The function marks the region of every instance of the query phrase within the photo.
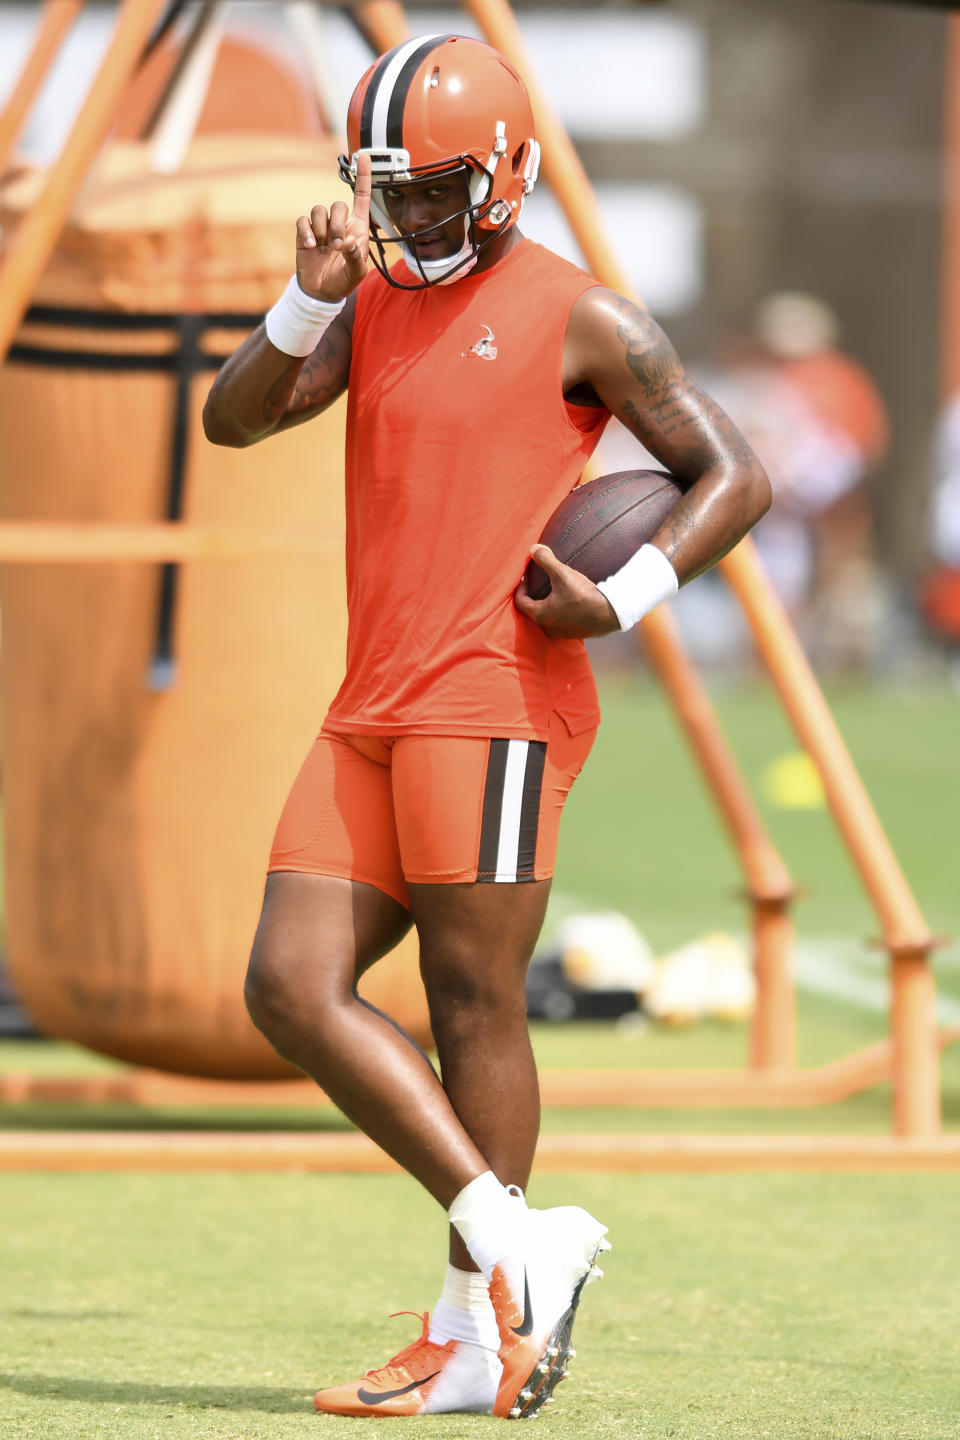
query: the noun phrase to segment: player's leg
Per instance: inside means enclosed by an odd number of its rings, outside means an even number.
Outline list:
[[[396,841],[387,746],[323,736],[301,771],[278,827],[263,911],[246,987],[252,1015],[280,1051],[317,1079],[343,1110],[447,1205],[465,1173],[476,1175],[487,1166],[464,1133],[428,1060],[399,1028],[356,995],[354,986],[362,973],[401,938],[411,923]],[[315,1408],[327,1413],[399,1415],[492,1409],[501,1373],[496,1333],[491,1347],[450,1339],[432,1345],[426,1325],[420,1337],[381,1367],[354,1381],[319,1391]]]
[[[524,1190],[532,1164],[539,1124],[539,1091],[526,1021],[525,972],[542,923],[549,887],[547,880],[529,884],[410,885],[411,907],[421,940],[421,963],[444,1086],[458,1115],[494,1171],[466,1188],[450,1210],[459,1230],[451,1246],[451,1267],[455,1274],[474,1261],[487,1280],[503,1369],[493,1412],[502,1416],[535,1413],[566,1373],[574,1315],[599,1250],[606,1247],[605,1228],[588,1213],[573,1207],[542,1212],[527,1210],[521,1201],[503,1205],[493,1178]],[[449,1324],[445,1294],[438,1309]]]
[[[411,901],[421,940],[421,965],[444,1087],[459,1118],[501,1183],[526,1189],[536,1145],[540,1114],[538,1081],[526,1020],[525,971],[543,921],[550,881],[527,885],[410,885]],[[486,1282],[454,1226],[449,1227],[449,1260],[442,1290],[432,1312],[431,1336],[436,1340],[464,1339],[499,1350],[500,1338]]]
[[[593,731],[571,737],[560,717],[554,715],[546,742],[405,736],[394,747],[393,786],[400,854],[421,947],[421,964],[444,1086],[459,1117],[502,1183],[526,1186],[539,1128],[539,1089],[526,1019],[526,971],[543,923],[555,861],[560,820],[565,800],[592,747]],[[451,1260],[467,1269],[471,1264],[458,1237],[454,1236]]]
[[[539,1086],[526,1017],[526,971],[543,924],[551,881],[544,880],[528,884],[409,884],[411,910],[420,936],[420,961],[444,1088],[459,1118],[501,1183],[525,1189],[530,1175],[540,1124]],[[450,1262],[465,1269],[473,1267],[460,1237],[452,1231]]]
[[[247,987],[252,1015],[281,1053],[314,1077],[345,1113],[447,1206],[460,1184],[460,1176],[481,1173],[487,1166],[459,1123],[429,1061],[399,1027],[355,994],[355,979],[402,937],[411,922],[408,911],[375,886],[339,878],[300,873],[271,873]],[[426,1324],[418,1341],[360,1379],[318,1391],[314,1402],[320,1412],[349,1415],[406,1415],[492,1409],[502,1371],[496,1347],[448,1340],[432,1345]]]
[[[446,1209],[463,1185],[487,1168],[485,1159],[463,1129],[427,1057],[398,1026],[356,995],[358,976],[402,937],[410,922],[396,848],[388,763],[377,763],[338,737],[320,736],[301,772],[282,815],[273,849],[265,901],[248,972],[246,992],[251,1017],[281,1053],[316,1079],[341,1110],[414,1176]]]
[[[570,737],[558,719],[547,742],[412,742],[395,758],[394,783],[400,839],[411,904],[421,941],[421,961],[444,1084],[457,1113],[493,1170],[466,1188],[453,1209],[458,1231],[450,1250],[455,1273],[462,1275],[474,1261],[492,1283],[504,1370],[496,1404],[497,1414],[534,1413],[565,1372],[573,1315],[598,1250],[606,1247],[604,1227],[580,1209],[532,1212],[503,1195],[502,1185],[526,1185],[539,1126],[539,1094],[526,1020],[525,973],[544,917],[561,807],[589,749],[593,736]],[[429,853],[438,833],[446,836],[446,860]],[[472,809],[470,792],[481,795],[481,810]]]

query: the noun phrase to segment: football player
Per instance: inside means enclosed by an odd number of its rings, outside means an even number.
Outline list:
[[[591,747],[600,714],[583,638],[627,628],[733,547],[769,505],[767,477],[728,417],[690,382],[668,340],[644,309],[523,236],[517,225],[540,158],[528,95],[514,68],[486,43],[454,35],[418,37],[383,55],[362,78],[350,103],[342,168],[354,201],[319,205],[296,222],[296,271],[284,295],[219,373],[205,408],[206,435],[216,444],[249,445],[311,418],[348,390],[346,451],[348,639],[346,675],[280,817],[246,991],[251,1016],[280,1052],[315,1078],[346,1115],[428,1189],[451,1221],[449,1266],[442,1294],[420,1336],[384,1366],[316,1395],[321,1412],[399,1415],[474,1410],[515,1417],[534,1415],[566,1372],[574,1313],[607,1243],[605,1226],[581,1208],[529,1209],[524,1198],[539,1127],[538,1084],[526,1025],[525,972],[544,918],[563,802]],[[610,414],[618,416],[686,490],[666,524],[619,572],[597,586],[535,544],[550,514],[578,480]],[[441,1078],[405,1033],[356,995],[356,979],[415,925]],[[520,581],[532,552],[553,583],[549,596],[534,602]]]

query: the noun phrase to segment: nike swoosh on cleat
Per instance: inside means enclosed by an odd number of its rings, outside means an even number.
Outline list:
[[[365,1390],[362,1386],[357,1389],[357,1399],[368,1405],[376,1405],[411,1392],[420,1386],[426,1384],[440,1373],[439,1370],[432,1374],[411,1382],[405,1386],[397,1389],[377,1393]]]
[[[525,1337],[531,1334],[533,1326],[533,1320],[527,1273],[525,1267],[524,1276],[524,1312],[521,1326],[511,1327],[512,1331],[518,1336]]]

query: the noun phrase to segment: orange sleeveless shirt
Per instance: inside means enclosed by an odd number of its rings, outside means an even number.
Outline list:
[[[348,642],[346,676],[326,718],[326,728],[343,733],[394,735],[417,733],[546,740],[552,711],[559,713],[572,736],[594,726],[599,718],[595,685],[582,641],[549,638],[514,606],[513,594],[547,518],[576,483],[609,415],[604,408],[570,406],[562,396],[562,349],[574,300],[596,283],[589,275],[525,238],[491,269],[429,290],[399,291],[373,272],[357,291],[348,400],[346,468]]]

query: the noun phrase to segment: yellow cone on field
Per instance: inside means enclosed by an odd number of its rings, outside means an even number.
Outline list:
[[[768,802],[776,808],[785,809],[819,809],[825,806],[825,794],[820,776],[813,762],[805,752],[796,751],[779,756],[767,764],[761,774],[761,789]]]

